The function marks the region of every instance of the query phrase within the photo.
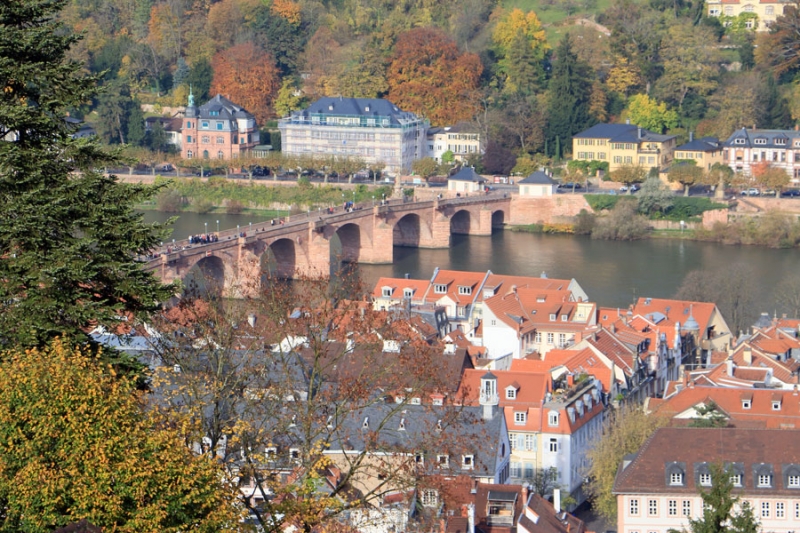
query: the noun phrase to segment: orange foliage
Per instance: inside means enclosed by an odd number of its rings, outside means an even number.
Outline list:
[[[425,116],[435,125],[451,124],[472,118],[476,110],[478,82],[483,68],[477,53],[460,53],[454,41],[440,30],[431,28],[416,28],[399,36],[391,64],[388,69],[389,99],[402,108]]]
[[[297,25],[301,23],[301,9],[299,4],[291,0],[273,0],[271,8],[272,14],[282,17],[292,24]]]
[[[235,103],[242,106],[254,115],[259,123],[263,124],[274,114],[272,110],[272,102],[276,95],[279,88],[279,77],[275,62],[270,54],[257,47],[252,43],[245,43],[217,53],[212,60],[214,75],[211,86],[211,94],[221,94]]]

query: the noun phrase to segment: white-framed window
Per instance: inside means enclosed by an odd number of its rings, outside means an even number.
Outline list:
[[[447,455],[439,454],[441,455],[437,455],[437,465],[440,467],[445,468],[449,466],[449,456]]]
[[[648,516],[658,516],[658,500],[654,499],[649,499],[648,502]]]
[[[762,501],[761,504],[761,512],[760,516],[763,518],[770,518],[771,506],[769,501]]]
[[[765,15],[773,15],[775,14],[774,7],[775,6],[766,6],[765,11]]]
[[[203,135],[201,138],[201,142],[204,144],[209,144],[210,142],[210,136],[206,135]]]
[[[690,517],[691,515],[691,500],[683,500],[682,503],[682,515],[686,517]]]
[[[208,129],[209,127],[209,121],[205,120],[203,121],[201,121],[201,128],[204,129]]]
[[[800,519],[800,502],[796,502],[794,506],[794,513],[795,519]]]
[[[734,487],[741,487],[742,485],[742,475],[740,474],[734,474],[730,476],[730,481]]]
[[[633,516],[638,516],[639,514],[639,500],[636,498],[631,498],[629,502],[629,514]]]
[[[225,138],[222,136],[217,136],[216,139],[216,143],[219,144],[224,144],[225,142]]]
[[[271,446],[272,447],[267,447],[265,450],[265,454],[268,460],[274,460],[274,459],[277,454],[277,447]]]
[[[748,400],[742,400],[742,408],[745,409],[750,409],[751,407],[751,400],[747,399]]]
[[[519,425],[523,425],[526,423],[527,419],[527,413],[525,412],[514,412],[514,420],[515,424]]]
[[[547,343],[552,345],[554,342],[554,333],[547,333]]]
[[[787,484],[788,488],[800,488],[800,475],[794,474],[787,476]]]
[[[472,288],[468,286],[459,286],[458,289],[458,293],[461,295],[471,295],[472,291]]]
[[[772,401],[772,410],[777,411],[779,411],[781,408],[781,402],[779,401]]]
[[[683,476],[684,476],[683,472],[673,472],[671,473],[670,474],[670,485],[683,485]]]
[[[434,293],[439,294],[445,294],[447,291],[447,285],[445,284],[435,284],[434,287]]]
[[[290,458],[293,460],[298,460],[300,457],[300,450],[297,448],[290,448],[289,453]]]
[[[751,5],[747,5],[743,7],[743,12],[751,13],[754,11],[754,7]]]
[[[528,451],[536,451],[537,448],[535,435],[530,434],[526,434],[525,437],[525,450]]]
[[[724,10],[726,15],[731,14],[733,10],[732,6],[725,6]],[[741,138],[738,138],[734,140],[734,144],[743,145],[745,144],[745,140]],[[731,11],[730,12],[730,13],[727,12]]]
[[[413,294],[413,290],[411,289],[408,288],[404,289],[404,298],[408,299],[412,298]]]
[[[759,145],[765,145],[767,144],[767,140],[764,138],[757,138],[754,140],[754,144]],[[752,10],[752,6],[747,6],[750,7],[751,7]]]
[[[785,503],[783,502],[776,502],[775,507],[775,518],[781,519],[785,518]]]
[[[557,317],[558,316],[554,313],[551,313],[549,316],[550,321],[556,321]]]
[[[538,344],[540,344],[542,341],[542,336],[541,332],[536,331],[534,335],[534,342]]]
[[[549,441],[549,452],[554,453],[558,452],[558,442],[556,438],[550,438]]]
[[[416,453],[414,457],[415,459],[415,463],[420,466],[424,465],[424,454],[420,453]]]
[[[705,487],[711,486],[712,482],[710,473],[701,473],[699,476],[699,482],[701,486],[707,486]]]
[[[223,151],[218,151],[217,156],[218,159],[224,159],[224,155]]]
[[[422,505],[426,507],[437,507],[439,499],[438,496],[438,491],[434,489],[424,489],[421,494]]]
[[[516,398],[516,389],[512,387],[508,387],[506,390],[506,399],[512,399],[512,400]]]
[[[462,458],[462,469],[469,470],[473,469],[474,467],[474,455],[463,455]]]
[[[558,426],[559,424],[559,414],[556,412],[550,412],[548,416],[548,425],[551,426]]]
[[[521,463],[517,462],[511,462],[510,465],[510,476],[513,478],[520,478],[521,476]]]
[[[771,487],[772,483],[772,475],[768,474],[760,474],[757,479],[757,486],[760,487]]]
[[[566,334],[564,333],[559,333],[558,336],[558,345],[562,347],[566,345]]]
[[[393,289],[386,287],[382,289],[382,296],[386,297],[390,297],[392,294],[392,290]]]
[[[668,500],[668,515],[671,516],[677,516],[678,511],[677,500]]]
[[[217,121],[216,124],[216,129],[221,131],[222,129],[223,131],[223,122],[219,121]]]

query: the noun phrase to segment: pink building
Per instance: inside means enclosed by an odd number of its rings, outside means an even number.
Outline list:
[[[239,106],[219,94],[200,107],[194,106],[194,97],[190,94],[181,131],[182,140],[181,145],[182,156],[186,159],[212,159],[229,160],[238,158],[240,154],[259,145],[259,132],[254,116]]]

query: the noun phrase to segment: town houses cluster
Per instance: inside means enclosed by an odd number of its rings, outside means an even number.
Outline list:
[[[435,519],[443,531],[540,532],[582,533],[587,526],[569,512],[587,501],[588,453],[603,434],[606,417],[625,403],[671,420],[621,465],[614,488],[619,508],[618,531],[626,533],[663,533],[688,526],[688,519],[701,517],[703,510],[698,490],[709,485],[711,464],[724,464],[734,470],[736,492],[751,504],[765,531],[792,532],[800,516],[800,398],[797,385],[800,368],[800,320],[763,314],[748,332],[732,332],[715,303],[642,297],[626,308],[608,307],[593,301],[577,280],[509,275],[436,269],[428,279],[379,278],[368,300],[341,310],[341,317],[328,321],[321,342],[299,336],[274,339],[271,349],[289,369],[283,377],[267,376],[273,385],[279,380],[296,379],[289,393],[268,393],[269,403],[282,396],[289,403],[308,400],[311,395],[369,382],[378,401],[327,416],[321,453],[332,462],[321,490],[330,493],[344,481],[358,494],[375,494],[368,506],[348,513],[344,520],[356,530],[374,533],[411,530],[414,520]],[[289,434],[285,441],[273,434],[262,446],[268,452],[263,469],[289,477],[301,448]],[[373,383],[371,375],[402,361],[410,366],[421,349],[432,351],[432,368],[406,370]],[[352,477],[345,474],[354,454],[363,453],[382,466]],[[272,497],[262,486],[241,483],[242,496],[256,503]],[[249,342],[263,334],[256,315],[236,331]],[[417,374],[436,376],[436,388],[423,391],[411,385]],[[313,351],[331,359],[339,352],[342,358],[324,372],[314,359]],[[401,466],[419,474],[410,484],[389,475]],[[723,427],[689,427],[693,421],[711,416],[721,418]],[[297,310],[287,320],[304,320],[321,312]],[[127,344],[146,351],[147,339]],[[295,432],[295,416],[284,431]],[[359,323],[369,312],[378,319]],[[158,367],[157,355],[145,362]],[[319,376],[307,377],[311,365]]]

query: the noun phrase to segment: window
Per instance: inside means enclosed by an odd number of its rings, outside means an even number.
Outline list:
[[[549,443],[549,450],[552,454],[558,452],[558,442],[556,438],[550,438]]]
[[[525,436],[525,450],[528,451],[536,451],[537,448],[536,443],[535,435],[527,434]]]
[[[742,485],[742,475],[740,474],[734,474],[730,476],[730,481],[734,487],[741,487]]]
[[[699,482],[701,486],[707,486],[705,487],[711,486],[711,474],[709,473],[701,473],[699,476]]]
[[[559,417],[558,413],[552,412],[548,414],[548,425],[551,426],[558,426],[559,422]]]
[[[296,448],[291,448],[289,451],[290,458],[294,460],[296,460],[300,458],[300,450]]]
[[[633,516],[638,516],[639,512],[639,500],[635,498],[632,498],[629,503],[629,514]]]
[[[797,474],[787,475],[787,484],[788,488],[800,488],[800,475]]]
[[[769,518],[770,516],[770,506],[771,508],[770,502],[766,501],[762,501],[761,504],[761,517],[764,518]]]
[[[210,137],[207,135],[205,135],[201,137],[201,141],[203,144],[207,144],[210,143]]]
[[[510,476],[513,478],[520,478],[521,476],[521,468],[520,463],[516,462],[511,462],[510,465]]]
[[[515,412],[514,414],[514,418],[515,424],[520,425],[524,425],[526,422],[527,417],[527,413],[525,412]]]
[[[547,333],[547,343],[552,345],[554,342],[554,334],[552,333]]]
[[[201,128],[206,129],[210,128],[209,127],[209,122],[207,121],[201,121]]]
[[[752,5],[747,5],[743,7],[743,12],[751,13],[754,9]]]
[[[408,299],[412,298],[413,294],[413,291],[414,290],[406,288],[408,289],[404,289],[404,298]]]
[[[462,458],[462,468],[465,469],[470,470],[474,468],[474,456],[472,455],[463,455]]]
[[[392,289],[387,287],[382,289],[382,296],[386,297],[390,297],[392,293]]]
[[[745,140],[741,138],[738,138],[734,140],[734,144],[743,145],[745,144]],[[725,6],[726,15],[728,14],[729,8],[732,15],[732,6]]]
[[[536,332],[534,336],[534,342],[540,344],[542,341],[542,335],[540,332]]]
[[[774,6],[766,6],[765,11],[765,15],[774,15]]]
[[[558,338],[558,344],[560,347],[564,347],[566,344],[566,334],[562,333],[559,333]]]
[[[439,467],[443,467],[444,468],[448,467],[449,463],[449,456],[447,455],[437,455],[437,463]]]
[[[471,295],[472,291],[472,288],[467,286],[459,286],[458,289],[458,293],[461,295]]]
[[[516,389],[512,387],[508,387],[506,390],[506,399],[515,399],[516,397]]]
[[[751,400],[747,399],[749,400],[742,400],[742,408],[745,409],[750,409],[751,407]]]
[[[219,130],[223,130],[223,123],[221,121],[217,121],[216,124],[216,129]]]
[[[669,500],[668,503],[668,515],[671,516],[677,516],[677,500]]]
[[[683,472],[673,472],[671,473],[670,474],[670,485],[683,485]]]
[[[776,502],[775,507],[775,517],[781,519],[785,518],[785,503],[783,502]]]
[[[192,137],[193,136],[189,135],[187,137],[187,143],[191,143],[192,141]]]
[[[771,487],[772,483],[772,476],[769,474],[760,474],[757,479],[757,486],[762,488],[767,487]]]
[[[424,455],[420,453],[416,453],[418,454],[415,454],[415,462],[416,464],[421,466],[424,465]]]
[[[202,154],[203,158],[205,159],[209,159],[209,154],[208,150],[204,150]]]
[[[754,144],[759,145],[766,145],[767,143],[767,142],[765,138],[757,138],[754,140]]]
[[[683,516],[688,517],[692,516],[691,515],[691,500],[683,500],[682,503],[682,512]]]
[[[800,519],[800,502],[796,502],[795,505],[795,509],[794,514],[796,519]]]
[[[772,401],[772,410],[777,411],[779,411],[781,408],[781,402],[779,401]]]
[[[658,514],[658,500],[654,499],[650,499],[649,501],[648,499],[648,516],[657,516]]]
[[[221,160],[224,159],[224,152],[222,151],[218,151],[217,154],[217,158]]]
[[[434,293],[439,294],[445,294],[447,291],[447,286],[444,284],[435,284],[434,287]]]
[[[192,151],[188,151],[187,154],[187,159],[192,159],[193,157],[193,153]]]
[[[438,505],[438,492],[434,489],[426,489],[422,491],[421,499],[423,506],[428,507],[434,507]]]
[[[192,123],[191,121],[187,121],[186,124],[186,128],[192,128]]]

